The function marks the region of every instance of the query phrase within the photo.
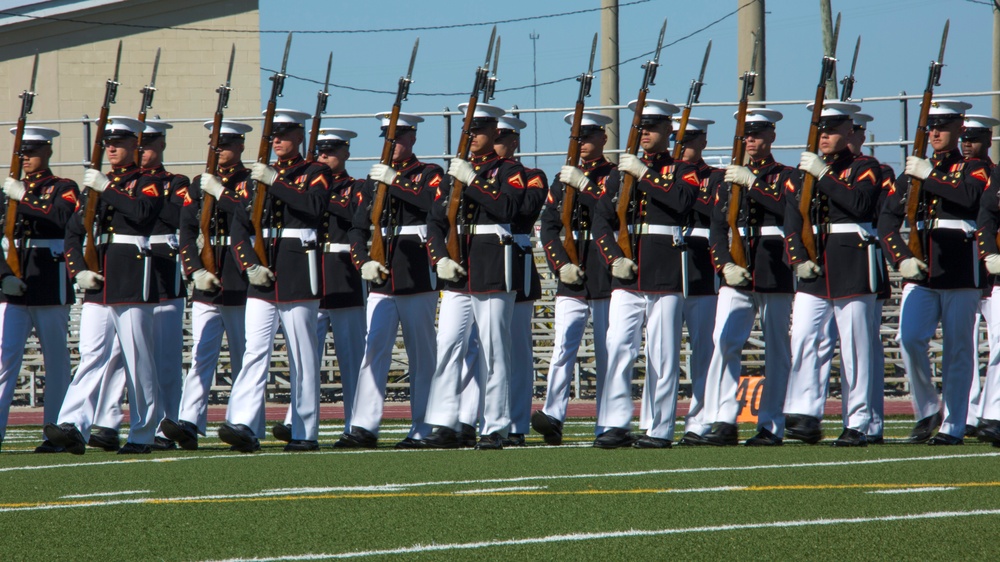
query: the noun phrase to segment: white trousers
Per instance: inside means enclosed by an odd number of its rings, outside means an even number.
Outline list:
[[[193,342],[191,365],[185,377],[181,403],[178,418],[196,424],[201,435],[205,434],[207,422],[207,405],[211,387],[215,379],[224,335],[229,346],[230,368],[233,380],[240,371],[245,351],[245,306],[220,306],[193,301],[191,306]]]
[[[137,444],[152,444],[160,417],[156,406],[158,389],[153,346],[153,311],[155,304],[107,305],[85,303],[82,307],[80,323],[80,361],[59,413],[59,423],[74,423],[86,438],[94,422],[101,393],[116,388],[120,400],[121,388],[112,381],[120,362],[124,372],[130,410],[130,428],[128,441]]]
[[[436,348],[434,321],[438,295],[433,292],[398,296],[372,292],[368,297],[366,310],[367,324],[363,357],[360,364],[352,411],[351,425],[360,427],[378,435],[383,412],[387,380],[398,329],[402,328],[403,341],[408,359],[412,424],[408,437],[420,439],[429,435],[431,429],[424,421],[431,378],[434,371]]]
[[[611,428],[629,428],[633,410],[631,386],[634,364],[637,359],[645,325],[646,340],[645,351],[647,365],[645,382],[648,399],[649,426],[646,431],[647,435],[668,440],[673,438],[680,362],[681,333],[684,299],[679,293],[647,293],[613,290],[610,304],[608,338],[608,371],[604,381],[605,389],[601,402],[598,406],[597,430],[599,434]]]
[[[286,303],[273,303],[249,297],[246,306],[246,349],[243,359],[243,367],[234,382],[227,412],[227,422],[248,426],[259,439],[264,436],[265,413],[264,405],[274,339],[280,323],[286,340],[291,391],[292,423],[292,439],[318,441],[319,401],[319,373],[317,359],[316,320],[319,300],[314,300]]]
[[[481,391],[480,405],[483,420],[481,430],[483,434],[497,433],[506,437],[510,424],[510,346],[511,322],[514,306],[514,292],[474,294],[445,291],[442,295],[437,343],[437,365],[431,381],[426,420],[431,425],[459,429],[461,376],[472,329],[478,329],[481,360],[486,368],[477,369]]]
[[[713,335],[717,301],[717,295],[690,296],[684,300],[683,321],[688,326],[688,339],[690,350],[689,371],[688,375],[692,386],[692,394],[688,412],[685,422],[685,432],[692,432],[700,435],[710,428],[710,424],[703,421],[704,409],[704,397],[705,381],[714,349]],[[640,415],[640,429],[648,429],[650,422],[650,403],[648,387],[644,385],[642,395]]]
[[[954,437],[962,437],[967,419],[969,389],[974,368],[973,363],[974,352],[973,325],[980,298],[980,291],[976,289],[956,289],[950,290],[932,289],[909,283],[904,286],[900,309],[898,340],[910,387],[916,418],[921,419],[942,411],[943,421],[940,431]],[[931,378],[929,344],[940,321],[943,335],[942,379],[943,411],[939,401],[936,387]]]
[[[980,418],[984,420],[1000,420],[1000,297],[1000,287],[994,285],[989,303],[989,316],[984,315],[987,319],[990,344],[989,363],[988,363],[986,379],[982,389],[982,396],[980,400]]]
[[[33,329],[38,337],[43,358],[45,379],[43,423],[56,423],[70,380],[70,358],[67,340],[70,305],[29,306],[0,303],[0,378],[0,443],[4,439],[11,404],[22,364],[26,343]]]
[[[872,309],[876,299],[874,294],[848,298],[826,299],[800,292],[794,298],[791,335],[792,359],[784,410],[786,414],[802,414],[822,419],[830,373],[830,352],[823,354],[820,344],[827,339],[829,348],[837,340],[826,332],[832,321],[837,328],[841,350],[841,377],[842,399],[847,405],[843,418],[844,427],[867,433],[871,419],[868,403],[870,394]]]
[[[594,349],[598,415],[599,415],[605,385],[604,381],[607,370],[608,358],[607,337],[611,299],[587,300],[570,297],[556,296],[555,303],[554,334],[553,349],[548,376],[546,398],[542,412],[561,421],[565,421],[571,386],[574,377],[578,353],[584,334],[586,325],[589,317],[593,330],[593,343]]]
[[[758,428],[768,430],[778,437],[783,437],[784,427],[783,412],[791,363],[791,354],[789,332],[793,295],[785,293],[757,293],[726,287],[720,287],[713,338],[715,346],[705,385],[704,425],[716,422],[736,423],[739,407],[736,397],[741,371],[742,350],[750,335],[758,310],[765,346],[765,379],[758,412]]]
[[[363,355],[366,327],[365,307],[361,306],[338,309],[319,309],[317,316],[317,366],[322,371],[327,334],[333,331],[334,349],[337,359],[341,382],[345,421],[345,432],[349,431],[350,427],[359,369]],[[285,419],[285,424],[291,425],[292,410],[289,406]]]
[[[866,434],[873,437],[882,436],[884,431],[885,359],[884,347],[881,336],[882,314],[884,300],[876,299],[871,316],[871,338],[872,368],[870,380],[869,404],[871,415],[871,422]]]
[[[470,335],[461,376],[460,383],[459,408],[459,423],[477,427],[482,416],[480,405],[481,394],[479,384],[479,371],[486,367],[481,361],[478,330],[474,325]]]

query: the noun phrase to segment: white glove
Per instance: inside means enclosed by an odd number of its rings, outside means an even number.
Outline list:
[[[582,269],[576,265],[570,263],[562,266],[558,271],[560,281],[565,284],[570,285],[577,285],[583,282],[584,277],[584,273]]]
[[[627,280],[633,279],[638,271],[638,267],[634,261],[630,259],[622,257],[615,260],[612,265],[612,275],[618,279]]]
[[[372,167],[369,173],[369,177],[373,180],[387,185],[391,185],[393,184],[398,173],[396,170],[389,166],[380,163],[376,163]]]
[[[12,177],[7,176],[3,183],[3,193],[15,201],[21,201],[26,193],[26,189],[24,183]]]
[[[726,169],[724,181],[737,184],[746,187],[751,187],[758,177],[751,170],[744,166],[736,165],[729,165]]]
[[[903,260],[899,265],[898,269],[903,278],[911,280],[921,280],[926,278],[927,264],[920,260],[914,257],[910,257]]]
[[[202,174],[200,181],[200,186],[203,192],[217,199],[221,198],[224,188],[218,177],[207,174]]]
[[[109,186],[110,182],[107,176],[99,171],[94,169],[87,169],[84,173],[84,177],[83,182],[84,186],[89,188],[99,193],[104,191]]]
[[[622,171],[637,178],[641,178],[650,170],[647,166],[643,164],[641,160],[636,156],[629,153],[620,154],[618,168]]]
[[[467,274],[467,271],[459,264],[447,256],[438,261],[436,268],[437,276],[447,281],[456,281]]]
[[[817,277],[821,273],[821,269],[817,264],[810,260],[800,263],[795,266],[795,272],[797,277],[804,280],[813,279]]]
[[[22,296],[27,287],[27,285],[20,279],[12,275],[7,275],[0,283],[0,289],[4,295],[11,296]]]
[[[454,178],[466,185],[470,185],[476,178],[476,174],[471,164],[464,160],[453,158],[450,163],[449,168],[447,173]]]
[[[568,185],[582,191],[588,184],[590,182],[582,170],[574,166],[564,165],[559,174],[559,179],[564,185]]]
[[[195,288],[200,291],[209,292],[221,288],[221,282],[218,277],[203,268],[195,271],[191,275]]]
[[[802,152],[800,156],[800,162],[798,167],[818,179],[819,179],[830,169],[817,154],[810,152]]]
[[[997,275],[1000,274],[1000,254],[988,254],[983,260],[985,264],[987,271],[991,274]]]
[[[922,180],[927,178],[933,170],[933,165],[926,159],[911,155],[906,158],[904,173],[911,176]]]
[[[388,276],[389,270],[382,264],[374,260],[371,260],[364,263],[361,268],[361,275],[364,280],[378,284],[384,283],[384,279],[382,275]]]
[[[278,174],[275,169],[265,164],[256,161],[251,168],[251,177],[252,179],[269,186],[277,180]]]
[[[735,287],[746,285],[751,281],[752,277],[748,270],[734,263],[729,262],[723,268],[723,276],[728,286]]]
[[[263,287],[269,287],[272,283],[274,279],[274,274],[268,269],[260,265],[255,264],[251,266],[246,270],[249,282],[253,285]]]
[[[96,290],[100,288],[105,279],[104,277],[90,270],[85,270],[80,272],[75,277],[76,283],[82,290]]]

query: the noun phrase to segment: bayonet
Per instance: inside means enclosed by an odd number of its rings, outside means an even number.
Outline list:
[[[709,57],[712,43],[708,42],[698,78],[692,80],[689,90],[689,94],[681,116],[679,126],[676,131],[674,149],[672,155],[675,160],[679,160],[682,155],[686,131],[693,105],[698,102]]]
[[[587,74],[592,77],[596,54],[596,51],[598,43],[598,33],[595,33],[592,44],[592,49]]]
[[[940,49],[938,58],[937,63],[943,65],[945,50],[949,31],[950,23],[950,19],[946,21],[943,31]]]
[[[648,91],[648,87],[655,84],[655,77],[657,68],[659,65],[659,60],[662,48],[663,41],[667,24],[667,19],[665,18],[661,28],[655,53],[653,60],[647,62],[641,67],[646,71],[644,81],[643,89]]]
[[[491,56],[493,51],[495,39],[496,39],[496,26],[494,25],[492,29],[484,64],[482,68],[488,70],[490,65]]]
[[[690,106],[698,102],[701,88],[704,84],[704,77],[712,46],[712,41],[710,40],[707,45],[703,60],[697,80],[693,80],[691,86],[687,105]]]
[[[320,95],[319,108],[322,113],[326,111],[329,87],[332,64],[332,51],[331,51],[328,58],[328,62],[324,87]]]
[[[840,96],[841,101],[846,101],[851,98],[853,91],[853,87],[856,80],[854,79],[861,41],[861,37],[859,34],[854,51],[850,73],[841,80],[841,84],[843,85],[841,97]]]
[[[577,80],[581,82],[581,91],[578,99],[582,99],[590,96],[591,85],[594,76],[593,71],[595,61],[597,44],[598,42],[598,34],[595,32],[592,44],[592,49],[589,62],[588,71],[584,74],[578,77]]]
[[[22,98],[27,97],[28,100],[26,112],[31,113],[33,101],[33,97],[35,96],[35,90],[39,61],[39,54],[36,52],[34,57],[32,74],[29,89],[22,94]]]
[[[287,37],[281,68],[279,72],[271,76],[270,79],[274,82],[273,87],[275,93],[273,97],[283,97],[283,88],[284,80],[286,77],[287,66],[293,34],[290,32]]]
[[[501,37],[497,37],[493,54],[493,63],[492,72],[483,93],[483,101],[484,103],[494,98],[497,79],[497,70],[500,52],[501,42]]]
[[[118,45],[116,59],[115,68],[112,79],[109,79],[106,85],[106,89],[105,106],[116,103],[117,88],[119,85],[119,74],[122,51],[122,41],[120,40]],[[105,123],[101,123],[100,126],[103,127]]]
[[[835,56],[837,51],[841,21],[841,14],[842,13],[838,12],[836,19],[832,37],[832,50],[829,56]]]

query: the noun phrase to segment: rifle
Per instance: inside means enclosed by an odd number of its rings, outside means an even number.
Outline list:
[[[811,218],[811,212],[814,196],[816,178],[810,174],[804,172],[800,191],[799,210],[803,222],[801,234],[802,243],[811,261],[817,262],[818,256],[818,250]],[[813,153],[817,153],[820,134],[819,127],[825,96],[827,82],[833,76],[835,59],[824,55],[819,83],[816,92],[807,141],[806,151]]]
[[[414,65],[419,45],[419,38],[415,41],[406,75],[399,79],[396,98],[392,108],[379,163],[391,167],[396,141],[396,130],[402,101],[407,100]],[[388,186],[379,181],[376,186],[370,215],[373,226],[372,243],[369,257],[390,270],[387,257],[387,245],[381,230],[382,217],[386,209]],[[379,275],[383,280],[388,276],[380,271]]]
[[[927,123],[932,100],[934,86],[940,86],[940,79],[950,20],[946,20],[942,36],[938,60],[930,63],[928,82],[923,95],[916,133],[914,137],[913,154],[921,158],[925,157],[928,142],[927,133]],[[918,212],[921,206],[923,180],[909,177],[910,186],[907,193],[906,216],[910,229],[908,244],[909,249],[918,260],[925,261],[924,242],[917,228],[917,220]]]
[[[675,141],[674,150],[672,156],[674,160],[680,160],[682,155],[683,147],[683,142],[686,130],[693,104],[697,103],[700,96],[701,87],[705,84],[703,81],[712,45],[711,39],[707,45],[698,79],[693,79],[690,86],[688,98],[683,110],[678,130],[675,137]]]
[[[22,166],[22,144],[27,115],[32,112],[33,101],[35,94],[35,87],[39,61],[39,56],[36,52],[34,59],[32,74],[29,88],[20,95],[22,103],[16,127],[12,158],[9,176],[15,179],[20,180]],[[17,224],[17,215],[18,201],[12,198],[8,198],[7,209],[4,226],[4,238],[7,243],[7,251],[6,260],[14,276],[20,278],[22,274],[20,261],[19,250],[15,242],[15,231]]]
[[[861,37],[859,34],[854,52],[850,73],[841,80],[842,88],[840,99],[840,101],[847,102],[852,97],[853,89],[856,79],[854,78],[856,66],[861,41]]]
[[[148,109],[152,107],[153,97],[156,90],[155,85],[161,51],[158,47],[155,59],[150,84],[141,89],[142,99],[140,110],[138,114],[138,120],[144,125],[146,121]],[[141,157],[142,151],[142,145],[144,128],[139,130],[137,144],[134,156],[135,161],[138,166],[142,167],[142,161]]]
[[[655,77],[667,23],[666,18],[661,28],[657,46],[653,60],[648,60],[642,67],[645,71],[639,92],[626,147],[626,152],[633,155],[637,155],[641,138],[641,122],[647,94],[650,86],[655,85]],[[632,259],[634,254],[632,244],[632,238],[628,230],[629,217],[634,209],[635,204],[633,195],[635,178],[628,174],[622,174],[622,178],[617,207],[617,213],[619,224],[618,244],[626,258]]]
[[[205,172],[206,175],[218,175],[220,134],[225,109],[228,107],[228,101],[231,90],[231,81],[235,57],[235,45],[233,43],[226,81],[217,89],[218,97],[217,107],[214,116],[210,144]],[[203,193],[202,206],[199,223],[199,227],[203,242],[200,256],[204,269],[213,274],[217,274],[216,260],[211,233],[211,223],[214,216],[214,208],[215,198],[207,193]]]
[[[272,90],[266,108],[265,116],[258,153],[257,162],[268,165],[271,148],[271,139],[277,98],[281,96],[286,75],[287,64],[292,40],[292,33],[288,33],[281,69],[269,78],[272,82]],[[254,233],[254,251],[263,267],[269,267],[268,254],[261,225],[267,196],[267,185],[254,181],[253,185],[254,193],[251,210],[251,222]]]
[[[566,165],[575,167],[579,164],[581,139],[581,127],[585,98],[589,97],[593,76],[593,69],[598,38],[598,34],[595,32],[593,40],[588,70],[576,79],[581,83],[574,111],[569,144],[566,161]],[[580,261],[576,242],[573,231],[573,218],[576,213],[576,187],[564,183],[561,213],[561,218],[564,234],[563,246],[570,262],[575,265],[579,265]]]
[[[329,94],[328,92],[332,62],[332,52],[330,52],[327,69],[325,82],[323,90],[319,91],[317,95],[317,106],[312,121],[309,139],[307,160],[311,162],[316,160],[318,153],[317,145],[322,115],[326,111]]]
[[[119,41],[113,78],[107,80],[104,100],[99,115],[93,148],[91,154],[91,169],[100,170],[102,164],[104,147],[103,147],[105,127],[108,117],[110,105],[115,103],[119,84],[118,80],[122,49],[122,42]],[[84,258],[85,264],[89,270],[98,273],[100,272],[100,265],[95,240],[95,226],[97,207],[100,196],[100,192],[89,188],[82,222],[86,233],[84,244]]]
[[[486,90],[489,86],[488,74],[491,56],[493,52],[496,29],[494,25],[490,38],[484,65],[476,68],[474,84],[467,107],[457,152],[455,158],[467,160],[469,154],[472,134],[471,127],[477,103],[478,93]],[[465,187],[463,183],[453,178],[448,201],[447,214],[449,228],[446,238],[446,246],[450,258],[460,263],[462,259],[458,229],[459,211],[462,199],[462,193]]]
[[[740,78],[743,82],[742,92],[736,116],[736,127],[731,156],[731,165],[743,166],[745,158],[745,122],[749,99],[754,93],[755,81],[757,74],[755,69],[759,46],[759,40],[756,33],[754,43],[750,69]],[[749,263],[746,253],[745,243],[739,231],[738,222],[743,203],[743,186],[736,183],[730,183],[730,190],[727,213],[727,221],[730,231],[730,255],[734,264],[747,269]]]

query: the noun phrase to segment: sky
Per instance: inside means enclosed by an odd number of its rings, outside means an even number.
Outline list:
[[[474,25],[521,18],[538,18],[497,24],[501,45],[496,98],[491,103],[506,108],[572,108],[579,90],[574,77],[586,70],[593,34],[600,29],[600,11],[545,17],[601,7],[599,1],[508,0],[495,4],[438,0],[295,0],[260,0],[262,104],[270,91],[269,75],[280,66],[286,35],[269,31],[300,31],[293,38],[284,95],[277,105],[313,113],[329,54],[333,53],[330,95],[324,126],[357,130],[348,169],[354,176],[364,176],[371,164],[358,159],[379,156],[378,122],[371,118],[337,119],[335,115],[370,114],[391,109],[398,79],[405,71],[415,38],[421,39],[409,99],[403,103],[403,112],[435,112],[455,108],[470,97],[475,68],[483,63],[491,25]],[[991,90],[992,12],[986,0],[832,0],[833,14],[841,13],[838,76],[846,75],[857,36],[862,37],[853,98],[923,93],[930,61],[937,56],[944,19],[951,22],[939,94]],[[708,40],[714,42],[699,102],[736,102],[739,94],[736,41],[737,15],[728,15],[749,0],[619,0],[619,59],[624,61],[653,51],[664,18],[669,19],[659,69],[648,97],[684,105],[692,78],[696,78]],[[823,53],[819,0],[766,0],[766,91],[768,101],[813,99]],[[710,153],[727,161],[734,128],[733,107],[695,107],[692,115],[717,120],[709,130],[709,146],[727,149]],[[869,129],[877,141],[895,141],[901,137],[900,101],[865,102],[864,111],[876,117]],[[538,115],[537,151],[566,151],[569,131],[559,112]],[[802,106],[774,106],[787,116],[777,125],[778,145],[804,144],[810,115]],[[433,116],[418,130],[417,155],[442,157],[445,152],[445,120]],[[636,97],[642,78],[642,58],[621,65],[619,90],[622,104]],[[535,151],[534,116],[522,116],[530,125],[522,134],[522,152]],[[893,165],[900,161],[898,147],[878,147],[875,156]],[[537,164],[552,177],[565,158],[542,157]],[[977,113],[991,114],[990,97],[968,98]],[[797,164],[799,150],[777,150],[776,157],[791,165]],[[451,121],[451,151],[455,150],[462,121],[458,116]],[[600,76],[598,72],[587,106],[599,104]],[[920,100],[909,103],[911,139]],[[533,88],[533,60],[537,65],[537,84],[569,77],[564,81]],[[623,110],[621,132],[623,144],[631,114]],[[595,68],[607,67],[598,50]],[[442,27],[392,32],[384,29]],[[725,18],[702,31],[696,31],[721,18]],[[483,6],[504,8],[485,12]]]

